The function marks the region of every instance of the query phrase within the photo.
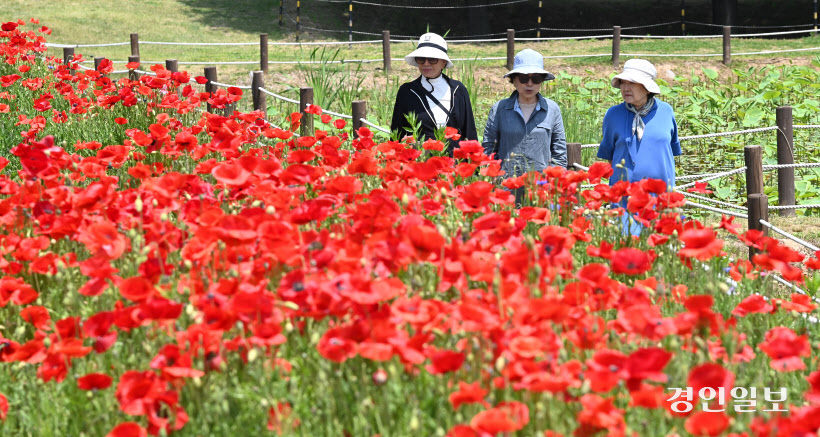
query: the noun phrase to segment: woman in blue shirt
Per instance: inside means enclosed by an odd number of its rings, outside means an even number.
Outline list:
[[[674,113],[670,105],[657,99],[656,95],[660,94],[660,88],[655,82],[657,71],[650,62],[640,59],[630,59],[625,63],[623,72],[612,79],[612,86],[620,89],[624,102],[609,109],[604,117],[603,126],[603,137],[598,150],[597,156],[610,162],[613,166],[614,174],[609,178],[610,186],[621,180],[633,182],[648,178],[664,180],[670,192],[675,186],[675,167],[674,156],[682,155]],[[640,232],[640,227],[633,224],[630,228],[633,236]],[[620,206],[626,207],[625,199]]]
[[[555,76],[544,69],[543,56],[534,50],[524,49],[514,57],[514,68],[504,76],[514,85],[515,90],[510,97],[495,103],[490,112],[485,128],[482,143],[487,155],[495,154],[497,159],[501,159],[505,178],[516,177],[531,171],[540,172],[550,166],[567,167],[566,141],[561,111],[555,102],[542,96],[540,92],[543,81],[554,80]],[[515,192],[517,204],[521,204],[523,192],[520,188]]]

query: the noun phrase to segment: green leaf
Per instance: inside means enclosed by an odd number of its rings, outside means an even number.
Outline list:
[[[715,80],[718,76],[718,72],[715,70],[710,68],[702,67],[702,70],[707,77],[712,80]]]
[[[765,114],[761,108],[757,106],[753,106],[747,109],[743,118],[743,127],[759,127],[758,125]]]

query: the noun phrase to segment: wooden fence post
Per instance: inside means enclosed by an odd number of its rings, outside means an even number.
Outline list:
[[[576,170],[582,170],[579,168],[575,167],[575,163],[582,165],[582,143],[567,143],[567,169],[573,168]]]
[[[731,26],[723,26],[723,64],[728,66],[731,62]]]
[[[260,71],[254,71],[252,74],[252,89],[253,107],[254,111],[262,111],[265,115],[265,119],[267,119],[266,114],[267,110],[266,103],[266,95],[259,89],[264,87],[264,72]]]
[[[178,61],[175,59],[167,59],[165,62],[165,69],[173,73],[179,71],[178,65]],[[178,96],[181,95],[181,91],[182,91],[179,85],[180,84],[177,84],[176,89],[176,93]],[[169,84],[171,83],[173,82],[169,82]]]
[[[70,65],[75,53],[75,48],[73,47],[64,47],[63,50],[63,56],[64,64],[66,65]],[[69,70],[72,75],[75,73],[75,69],[71,69]]]
[[[748,145],[744,147],[744,157],[746,169],[746,186],[747,196],[754,194],[763,194],[762,150],[760,145]]]
[[[269,58],[268,47],[268,34],[264,33],[260,35],[260,67],[261,71],[267,73],[269,70],[269,66],[268,62]]]
[[[621,32],[621,26],[613,26],[612,56],[612,62],[613,68],[618,68],[620,63],[619,60],[620,54]]]
[[[313,88],[309,87],[300,88],[300,111],[302,114],[300,135],[305,136],[311,136],[315,135],[313,119],[312,114],[307,113],[306,110],[308,106],[314,104],[314,97]]]
[[[352,101],[352,122],[353,134],[354,138],[358,137],[357,130],[364,125],[360,119],[366,118],[367,112],[367,106],[366,101],[362,100]]]
[[[140,64],[134,69],[130,69],[128,74],[129,80],[130,80],[134,81],[139,80],[139,74],[134,70],[141,69],[141,68]],[[132,55],[128,57],[128,63],[133,63],[135,62],[139,64],[140,62],[140,57],[137,55]]]
[[[390,31],[385,29],[382,33],[383,39],[383,69],[386,74],[390,73],[392,68],[391,63],[391,58],[390,35]]]
[[[212,82],[217,80],[217,67],[204,67],[204,76],[208,81],[205,85],[205,91],[211,94],[214,94],[217,88]],[[212,112],[212,108],[210,104],[207,104],[207,112]]]
[[[784,106],[776,108],[777,140],[777,165],[794,164],[793,115],[791,106]],[[777,168],[778,182],[778,205],[795,205],[795,169],[793,168]],[[779,216],[796,216],[795,210],[791,209],[784,209],[779,212]]]
[[[284,0],[280,0],[279,3],[279,25],[282,26],[283,24],[283,19],[284,9],[284,5],[283,7]]]
[[[130,43],[131,55],[134,56],[138,56],[140,55],[139,48],[139,38],[138,33],[131,33],[130,36]]]
[[[757,193],[755,194],[751,194],[747,197],[748,213],[748,228],[761,231],[768,236],[768,228],[759,223],[761,219],[768,221],[768,198],[767,194]],[[751,260],[755,254],[759,253],[759,251],[750,246],[749,249],[749,259]]]
[[[95,71],[99,71],[99,69],[100,65],[105,58],[103,57],[94,57],[94,67]]]
[[[508,29],[507,32],[507,66],[506,64],[508,70],[512,70],[514,65],[515,45],[515,29]]]

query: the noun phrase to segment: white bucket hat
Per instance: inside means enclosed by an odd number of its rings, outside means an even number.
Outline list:
[[[445,68],[452,68],[453,64],[450,60],[447,54],[447,43],[440,35],[433,33],[425,33],[420,38],[416,49],[404,58],[407,64],[415,67],[419,67],[415,60],[416,57],[422,57],[439,59],[443,59],[447,61]]]
[[[502,77],[506,77],[505,78],[513,74],[542,74],[546,75],[546,80],[554,80],[555,76],[544,69],[544,57],[538,52],[531,49],[524,49],[516,54],[514,58],[514,68]]]
[[[655,82],[657,75],[657,70],[649,61],[641,59],[630,59],[625,62],[623,72],[617,75],[612,79],[611,83],[613,87],[619,88],[621,80],[640,84],[644,86],[649,93],[660,94],[660,88]]]

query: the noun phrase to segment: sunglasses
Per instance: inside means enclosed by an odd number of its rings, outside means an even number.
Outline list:
[[[437,58],[419,57],[415,57],[415,61],[420,65],[429,62],[430,65],[438,63],[439,59]]]
[[[546,80],[546,76],[542,74],[517,74],[518,81],[522,84],[526,84],[531,80],[533,84],[537,85],[540,84]]]

